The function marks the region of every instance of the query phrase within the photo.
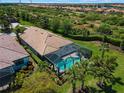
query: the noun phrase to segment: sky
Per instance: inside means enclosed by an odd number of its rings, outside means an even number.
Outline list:
[[[124,3],[124,0],[32,0],[33,3]],[[0,4],[1,2],[4,3],[18,3],[20,0],[0,0]],[[28,3],[31,1],[29,0],[21,0],[23,3]]]

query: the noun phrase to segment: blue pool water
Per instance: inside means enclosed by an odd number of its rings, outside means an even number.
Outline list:
[[[80,62],[80,57],[75,57],[71,58],[73,57],[70,57],[66,58],[66,59],[59,62],[57,62],[59,63],[55,65],[59,68],[60,72],[61,71],[67,70],[71,68],[75,63]],[[65,69],[65,67],[66,67],[66,68]]]

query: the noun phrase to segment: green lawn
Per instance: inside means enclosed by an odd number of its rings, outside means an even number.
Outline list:
[[[124,53],[119,53],[121,52],[111,49],[110,50],[107,54],[112,56],[116,56],[118,59],[117,60],[118,66],[114,74],[116,74],[114,75],[122,80],[118,81],[121,83],[115,83],[117,84],[113,85],[113,89],[116,91],[118,92],[116,93],[122,93],[124,90],[124,83],[123,85],[124,81]],[[92,42],[87,42],[75,40],[71,40],[74,42],[82,46],[84,46],[92,50],[93,51],[93,55],[95,55],[100,54],[99,49],[99,45]],[[88,81],[91,83],[95,82],[91,80],[92,81]],[[91,85],[93,85],[92,83]]]
[[[120,52],[116,50],[110,49],[110,51],[106,54],[110,55],[115,56],[119,59],[117,59],[118,66],[114,74],[116,74],[114,75],[122,80],[120,80],[120,84],[118,83],[117,82],[114,86],[113,84],[113,89],[117,91],[117,93],[122,93],[124,90],[124,84],[123,86],[124,80],[124,53],[120,53]],[[97,44],[92,42],[88,42],[76,40],[72,40],[71,38],[72,41],[80,45],[88,48],[92,50],[93,51],[93,55],[99,55],[100,54],[99,47],[100,45]],[[68,82],[67,82],[62,86],[61,86],[59,90],[60,90],[60,93],[68,93],[71,89],[71,84]],[[88,84],[88,85],[96,87],[95,84],[96,84],[93,78],[92,81],[90,77],[87,82]],[[24,25],[32,26],[33,24],[30,23],[25,21],[21,21],[21,24]],[[79,82],[78,85],[79,87]]]
[[[122,93],[123,90],[124,92],[124,84],[123,86],[124,80],[124,53],[120,53],[120,52],[116,50],[110,49],[111,50],[107,53],[106,54],[108,55],[115,56],[119,59],[117,59],[118,66],[114,74],[116,74],[114,75],[122,80],[118,82],[120,82],[121,83],[116,83],[114,86],[114,83],[112,89],[116,91],[118,92],[116,93]],[[100,54],[99,48],[100,44],[97,44],[93,42],[88,42],[84,41],[74,40],[71,39],[72,41],[80,45],[81,46],[87,47],[88,48],[92,50],[93,52],[93,56],[96,55]],[[66,83],[62,85],[59,89],[60,93],[69,93],[72,89],[71,90],[71,86],[70,82],[66,82]],[[90,77],[87,79],[87,83],[89,86],[96,87],[96,80],[92,79]],[[80,85],[79,81],[77,84],[78,88]],[[108,92],[111,93],[113,92]],[[106,93],[108,93],[107,91]]]
[[[35,26],[31,23],[26,21],[20,20],[20,24],[26,26]]]

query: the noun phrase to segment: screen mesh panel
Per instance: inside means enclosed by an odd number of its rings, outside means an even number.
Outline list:
[[[63,57],[72,53],[75,52],[79,53],[80,56],[85,56],[83,57],[88,58],[92,56],[92,51],[89,50],[89,49],[82,47],[78,46],[80,45],[72,44],[70,44],[62,47],[58,50],[54,52],[50,53],[44,56],[52,63],[55,64],[58,62],[61,62],[57,60],[61,60],[62,58]]]

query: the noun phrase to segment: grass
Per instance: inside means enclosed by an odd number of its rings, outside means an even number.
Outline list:
[[[116,91],[118,92],[116,93],[122,93],[123,90],[124,92],[124,84],[123,86],[124,80],[124,53],[122,53],[116,50],[110,49],[110,50],[107,54],[112,56],[116,56],[118,58],[117,60],[118,66],[114,74],[116,78],[117,77],[120,78],[120,81],[117,83],[113,85],[112,89]],[[99,47],[100,45],[97,44],[93,42],[88,42],[76,40],[70,39],[71,40],[76,43],[80,45],[88,48],[92,50],[93,51],[93,55],[98,55],[100,54]],[[71,89],[71,84],[68,82],[65,83],[65,84],[60,87],[60,90],[59,88],[60,93],[68,93]],[[91,86],[96,87],[95,83],[96,84],[94,79],[92,79],[92,81],[90,77],[87,82],[89,86],[90,85]],[[24,25],[32,26],[33,24],[30,23],[25,21],[21,21],[21,24]],[[112,93],[110,92],[105,92],[108,93]],[[79,87],[79,82],[78,85]]]
[[[124,53],[122,53],[116,50],[112,49],[110,49],[110,50],[107,54],[111,56],[115,56],[119,59],[117,59],[118,66],[114,74],[115,76],[115,77],[119,78],[118,81],[118,83],[114,84],[113,85],[113,90],[117,91],[117,93],[122,93],[124,90],[124,83],[123,85],[124,81]],[[91,42],[87,42],[75,40],[71,40],[74,42],[82,46],[83,46],[87,47],[93,51],[93,55],[99,55],[100,53],[99,49],[99,45],[95,43]],[[95,82],[91,80],[88,82],[93,83]],[[91,85],[93,85],[92,83]],[[110,91],[109,93],[111,93]]]
[[[20,24],[26,26],[33,26],[33,24],[27,21],[21,20],[20,19]]]
[[[123,76],[124,78],[124,53],[122,53],[116,50],[110,49],[110,50],[107,54],[112,56],[116,56],[118,59],[117,60],[118,66],[114,74],[115,76],[121,79],[120,83],[121,84],[117,83],[114,85],[113,86],[113,90],[116,90],[117,92],[118,93],[122,93],[123,90],[124,92],[124,85],[123,84],[124,80]],[[92,50],[93,51],[93,55],[99,55],[100,54],[99,47],[100,45],[93,42],[88,42],[76,40],[70,39],[71,40],[76,43],[80,45],[81,46],[87,47],[88,48]],[[61,93],[68,93],[71,89],[71,84],[68,82],[65,83],[65,84],[61,86],[59,90],[60,92]],[[96,85],[94,84],[96,84],[94,79],[90,80],[92,79],[90,77],[87,82],[88,84],[88,85],[96,87]],[[78,85],[79,87],[79,82]]]

